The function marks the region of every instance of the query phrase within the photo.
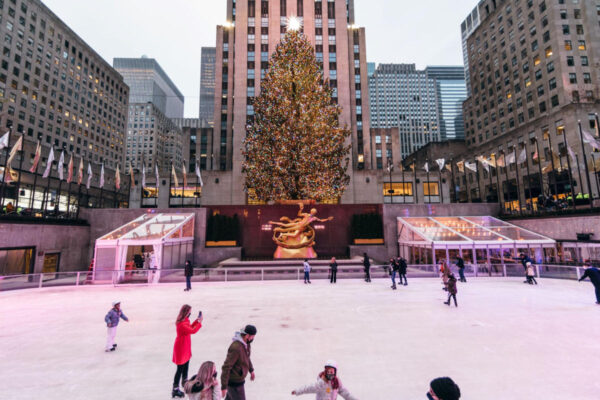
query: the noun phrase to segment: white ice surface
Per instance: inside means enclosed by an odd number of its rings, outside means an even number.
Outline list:
[[[523,284],[521,279],[479,278],[459,285],[458,308],[444,306],[445,297],[438,279],[411,279],[408,286],[392,291],[387,280],[376,280],[369,284],[356,280],[340,280],[335,287],[324,281],[314,281],[312,285],[286,281],[194,284],[192,292],[182,292],[183,284],[148,287],[87,287],[0,292],[0,399],[169,399],[174,367],[171,360],[177,312],[183,303],[192,304],[194,316],[201,309],[205,317],[203,328],[194,337],[190,377],[204,360],[216,361],[219,371],[233,332],[248,322],[258,326],[252,357],[258,379],[246,383],[248,400],[291,399],[291,389],[313,381],[327,359],[338,360],[340,380],[361,400],[424,399],[431,378],[449,375],[460,385],[464,399],[560,399],[579,400],[600,398],[600,306],[595,304],[592,284],[558,280],[542,280],[537,287]],[[118,351],[104,353],[106,328],[102,319],[116,298],[131,322],[120,322],[117,335]]]

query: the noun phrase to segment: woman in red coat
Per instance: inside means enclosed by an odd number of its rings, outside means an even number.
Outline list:
[[[182,306],[176,321],[176,326],[177,336],[175,340],[173,354],[173,361],[177,366],[173,384],[172,397],[184,397],[184,393],[179,388],[180,378],[183,385],[187,379],[189,363],[191,356],[191,334],[195,334],[201,327],[202,317],[200,313],[195,321],[190,324],[189,318],[191,314],[191,306],[186,304]]]

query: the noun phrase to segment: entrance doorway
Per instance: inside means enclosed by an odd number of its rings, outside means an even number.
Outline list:
[[[44,258],[42,273],[46,274],[53,273],[57,273],[59,270],[60,255],[59,251],[54,253],[45,253]]]
[[[26,248],[10,248],[0,249],[0,275],[29,274],[33,272],[33,267],[35,248],[33,247],[28,247]]]

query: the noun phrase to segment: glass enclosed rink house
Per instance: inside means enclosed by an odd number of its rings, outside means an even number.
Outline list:
[[[154,214],[150,213],[143,215],[96,240],[95,247],[93,276],[95,281],[102,281],[111,280],[120,282],[131,276],[132,272],[140,269],[135,263],[136,258],[144,260],[142,268],[153,273],[141,274],[150,281],[159,281],[161,270],[170,269],[184,265],[186,259],[192,259],[194,238],[194,213],[164,213]]]
[[[412,264],[436,264],[441,260],[447,260],[453,262],[459,254],[467,264],[514,264],[520,253],[525,253],[538,263],[556,261],[556,241],[546,237],[490,216],[480,216],[470,217],[397,217],[399,253]]]

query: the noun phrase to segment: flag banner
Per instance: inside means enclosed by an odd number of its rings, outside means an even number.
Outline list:
[[[487,161],[484,156],[479,156],[475,158],[477,159],[476,160],[480,162],[487,173],[488,171],[489,173],[489,166],[487,162]]]
[[[134,172],[132,166],[132,165],[130,162],[129,169],[130,178],[131,184],[130,182],[131,187],[135,187],[135,183]]]
[[[492,153],[487,161],[492,168],[497,168],[497,161],[495,153]]]
[[[527,158],[527,153],[525,148],[524,146],[520,153],[518,157],[517,162],[518,164],[522,164],[526,162]]]
[[[186,187],[187,187],[187,172],[185,164],[185,159],[182,166],[183,178],[183,186]]]
[[[554,169],[558,172],[560,172],[564,169],[560,167],[562,163],[561,164],[560,156],[557,152],[553,151],[551,151],[551,153],[554,165]]]
[[[115,175],[115,186],[117,190],[120,190],[120,185],[121,181],[120,174],[119,166],[118,163],[116,168]]]
[[[38,141],[34,158],[31,168],[30,168],[29,172],[33,173],[36,172],[39,161],[41,157],[41,145],[40,141]]]
[[[416,165],[415,163],[412,163],[410,166],[411,171],[415,171]]]
[[[423,169],[427,172],[429,172],[429,169],[428,162],[425,162],[424,167],[423,165]]]
[[[174,186],[177,187],[179,186],[179,184],[175,169],[174,164],[171,164],[172,168],[172,175],[174,183]]]
[[[465,172],[464,167],[465,163],[464,160],[462,161],[456,163],[458,164],[456,164],[459,171],[459,172],[463,173]]]
[[[48,158],[47,163],[45,170],[43,174],[43,178],[47,178],[49,175],[51,170],[52,164],[54,160],[54,154],[53,149],[51,146]]]
[[[100,184],[100,188],[103,188],[105,182],[104,175],[104,164],[102,164],[101,167],[100,175],[100,179],[99,184]]]
[[[157,191],[159,187],[159,173],[158,166],[155,162],[155,170],[156,186],[155,184]]]
[[[73,176],[73,166],[74,168],[73,161],[73,155],[71,154],[67,169],[67,183],[71,183]]]
[[[78,169],[78,185],[81,185],[83,180],[84,169],[84,165],[83,158],[80,158],[80,161]]]
[[[9,154],[9,157],[6,163],[6,170],[4,176],[5,176],[4,181],[9,183],[12,179],[12,162],[17,153],[22,150],[23,146],[23,136],[20,136],[16,143],[13,146]]]
[[[464,165],[466,168],[474,172],[477,172],[477,167],[475,163],[471,163],[467,161],[466,161]]]
[[[570,146],[567,146],[568,154],[570,157],[573,164],[577,165],[576,158],[576,156],[574,152]]]
[[[515,162],[515,154],[512,150],[509,154],[505,157],[506,165],[509,165]]]
[[[142,176],[141,180],[142,184],[142,188],[144,188],[146,186],[146,182],[145,178],[146,172],[145,162],[143,160],[142,162]]]
[[[592,147],[597,150],[600,150],[600,141],[599,139],[595,139],[593,135],[590,133],[584,130],[582,130],[583,135],[584,139],[584,142],[588,144]]]
[[[60,155],[58,165],[59,179],[62,180],[64,179],[64,170],[63,172],[64,164],[64,150],[63,150]]]
[[[552,163],[548,163],[547,165],[542,168],[542,173],[545,174],[546,174],[552,171]]]
[[[439,170],[442,171],[444,167],[445,163],[445,159],[444,158],[440,158],[440,159],[435,160],[439,167]]]
[[[448,170],[446,171],[452,172],[452,168],[451,161],[449,164],[448,162],[445,166],[445,168]]]
[[[86,188],[89,190],[91,186],[91,182],[93,175],[92,167],[91,166],[91,162],[89,162],[88,165],[88,171],[87,169],[88,176],[86,184]]]
[[[401,161],[400,163],[399,161],[398,165],[399,171],[402,172],[404,171],[404,169]]]
[[[202,180],[200,168],[198,162],[196,162],[196,166],[195,173],[198,179],[199,185],[201,187],[203,186],[203,182]]]
[[[0,139],[0,150],[5,149],[3,148],[8,147],[9,143],[9,137],[10,135],[8,130]]]
[[[496,166],[499,167],[505,167],[506,165],[505,160],[505,156],[503,152],[496,160]]]

